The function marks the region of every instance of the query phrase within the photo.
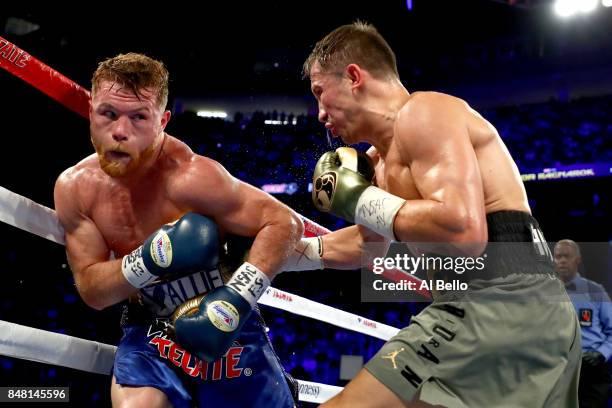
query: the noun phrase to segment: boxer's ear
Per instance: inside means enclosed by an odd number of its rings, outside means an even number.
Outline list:
[[[356,64],[348,64],[345,70],[347,76],[351,82],[351,88],[354,89],[359,87],[362,85],[364,77],[364,73],[361,67]]]
[[[167,110],[162,113],[161,122],[162,131],[166,129],[165,128],[169,121],[171,116],[171,112],[168,110]]]

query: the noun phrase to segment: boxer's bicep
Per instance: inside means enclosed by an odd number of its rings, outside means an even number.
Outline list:
[[[474,150],[469,142],[469,138],[462,130],[454,129],[445,129],[439,134],[434,127],[430,138],[423,137],[423,141],[413,149],[414,157],[410,164],[410,170],[416,187],[423,198],[439,202],[445,206],[458,207],[468,207],[472,210],[483,208],[483,193],[480,172]]]
[[[109,260],[110,251],[100,232],[91,219],[83,218],[79,221],[77,226],[65,234],[66,242],[66,251],[69,264],[76,279],[90,266]]]
[[[237,185],[232,187],[233,193],[230,197],[226,197],[224,206],[219,207],[218,217],[215,217],[224,230],[234,234],[245,236],[254,236],[274,218],[275,204],[276,200],[262,191],[242,181],[236,180]]]
[[[430,221],[434,228],[464,230],[469,229],[473,239],[482,239],[486,231],[486,220],[483,187],[477,158],[463,117],[450,102],[448,106],[437,106],[435,110],[428,105],[420,112],[416,112],[399,124],[402,137],[401,142],[402,156],[406,158],[414,184],[420,195],[426,202],[419,206],[420,216],[426,217],[427,213],[431,214]],[[410,203],[408,203],[403,213],[409,213]]]
[[[183,178],[178,193],[182,202],[187,204],[190,211],[194,211],[214,218],[223,230],[234,234],[246,236],[254,236],[266,223],[266,218],[269,214],[270,200],[274,200],[270,196],[254,187],[235,178],[218,163],[209,159],[200,158],[196,168],[191,171],[187,177]]]
[[[54,196],[56,213],[61,224],[64,229],[66,245],[66,251],[69,264],[76,278],[88,267],[96,263],[108,260],[110,251],[102,235],[93,221],[83,214],[78,205],[78,195],[74,180],[67,180],[60,177],[55,185]]]

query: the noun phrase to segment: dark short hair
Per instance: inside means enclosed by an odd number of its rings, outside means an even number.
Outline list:
[[[556,243],[555,247],[561,245],[566,245],[572,247],[576,255],[581,256],[581,251],[579,245],[574,241],[570,239],[562,239]]]
[[[324,71],[341,70],[351,63],[356,63],[369,71],[378,78],[399,77],[395,55],[390,46],[373,25],[361,21],[357,21],[351,24],[341,26],[330,33],[317,43],[303,66],[303,77],[308,77],[313,66],[317,61]]]

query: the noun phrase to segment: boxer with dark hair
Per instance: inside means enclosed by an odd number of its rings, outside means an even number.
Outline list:
[[[311,243],[318,246],[319,261],[328,268],[359,269],[368,243],[394,240],[415,243],[443,243],[473,257],[496,248],[495,265],[484,274],[465,274],[460,278],[469,284],[469,290],[434,293],[434,303],[412,318],[412,323],[390,339],[338,396],[323,405],[327,407],[376,408],[437,406],[454,407],[577,407],[577,381],[580,363],[580,334],[575,314],[560,281],[554,277],[551,255],[536,220],[532,216],[519,171],[495,128],[462,99],[436,92],[409,93],[400,80],[392,49],[373,26],[360,22],[337,28],[317,43],[303,66],[318,104],[319,119],[332,134],[348,144],[370,143],[369,159],[346,147],[322,155],[313,176],[313,197],[316,207],[357,224],[331,233]]]

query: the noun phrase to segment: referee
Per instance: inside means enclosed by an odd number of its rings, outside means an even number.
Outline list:
[[[612,380],[606,363],[612,355],[612,304],[603,286],[581,276],[577,271],[581,261],[581,252],[579,246],[573,240],[565,239],[560,241],[555,245],[554,254],[555,268],[560,278],[565,284],[567,292],[577,313],[581,328],[583,354],[579,385],[579,408],[607,407],[608,392]]]

